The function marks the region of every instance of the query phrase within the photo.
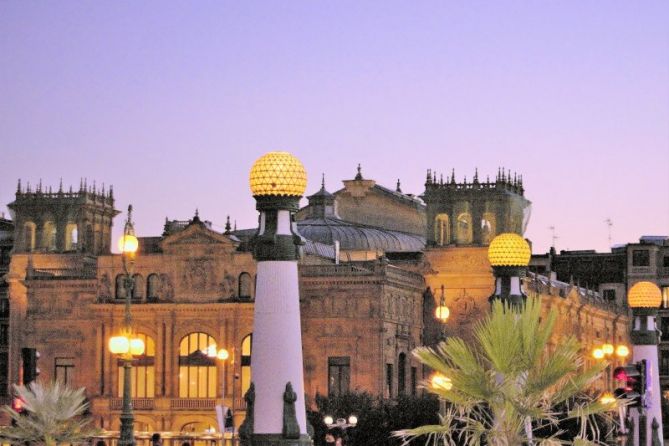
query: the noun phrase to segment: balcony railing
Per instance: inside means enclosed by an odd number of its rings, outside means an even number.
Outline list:
[[[133,398],[132,401],[133,409],[138,410],[154,410],[154,398]],[[123,402],[122,398],[114,398],[110,400],[110,410],[121,410],[122,408]]]
[[[216,399],[199,399],[179,398],[177,399],[171,399],[170,408],[176,410],[214,410],[216,403]]]

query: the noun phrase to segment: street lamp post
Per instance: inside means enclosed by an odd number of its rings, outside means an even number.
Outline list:
[[[327,427],[329,432],[331,429],[336,428],[341,429],[346,435],[346,430],[357,426],[358,420],[357,415],[351,415],[347,418],[339,418],[335,420],[332,416],[326,415],[323,419],[323,421]],[[353,445],[352,440],[349,445]]]
[[[123,334],[110,338],[109,347],[111,352],[120,356],[123,362],[123,396],[120,433],[119,446],[134,446],[134,434],[133,430],[134,418],[132,405],[131,372],[133,355],[141,355],[144,351],[144,340],[132,336],[131,300],[134,283],[132,275],[138,245],[138,241],[135,235],[131,217],[132,207],[130,204],[123,234],[119,241],[119,247],[121,254],[124,274],[125,304]]]
[[[232,439],[234,443],[235,432],[234,415],[234,410],[236,391],[236,383],[235,362],[235,349],[233,346],[230,353],[225,347],[218,350],[214,347],[212,350],[207,352],[208,356],[219,360],[225,362],[230,358],[230,366],[232,370],[232,401],[230,409],[233,417],[232,424]],[[222,399],[225,399],[226,391],[227,367],[222,381],[221,394]],[[228,414],[223,414],[224,420],[224,426],[225,424],[225,418]]]

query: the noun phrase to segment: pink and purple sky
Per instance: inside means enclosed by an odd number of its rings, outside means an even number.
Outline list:
[[[102,2],[28,2],[16,0],[0,2],[0,208],[13,200],[17,179],[57,187],[59,180],[78,186],[80,177],[113,186],[119,210],[133,204],[138,235],[160,235],[165,218],[190,219],[196,208],[221,231],[227,214],[242,228],[255,226],[256,214],[247,179],[253,161],[268,150],[290,150],[302,160],[310,176],[307,194],[317,191],[323,171],[329,191],[340,189],[342,179],[352,179],[360,162],[365,176],[392,188],[400,177],[404,192],[421,194],[427,168],[471,179],[476,166],[482,176],[495,174],[499,165],[522,173],[533,211],[526,236],[534,242],[534,252],[545,252],[551,244],[550,226],[556,226],[557,249],[608,249],[607,217],[613,221],[612,243],[634,242],[641,234],[669,234],[669,3],[665,1],[624,2],[576,1],[550,2],[338,1],[196,2],[130,1]],[[123,215],[115,221],[115,231],[121,231]]]

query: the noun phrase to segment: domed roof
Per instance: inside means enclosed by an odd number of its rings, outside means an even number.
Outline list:
[[[492,266],[518,266],[523,267],[529,264],[531,257],[531,250],[527,241],[521,236],[515,233],[502,233],[495,237],[490,244],[488,250],[488,257]]]
[[[662,301],[661,291],[657,285],[651,282],[645,281],[635,283],[628,292],[628,305],[632,308],[658,308]]]
[[[332,245],[338,240],[342,250],[382,250],[386,252],[415,252],[422,251],[425,246],[425,238],[417,235],[370,226],[362,225],[345,221],[334,217],[326,216],[320,218],[314,218],[298,221],[298,232],[306,239],[326,244]]]
[[[267,196],[271,195],[286,196],[302,196],[306,188],[306,172],[300,160],[288,152],[268,152],[255,161],[250,172],[250,186],[253,196]]]

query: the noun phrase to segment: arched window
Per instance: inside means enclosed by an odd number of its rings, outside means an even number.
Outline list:
[[[400,353],[398,359],[398,394],[403,395],[406,389],[406,353]]]
[[[145,351],[143,355],[134,357],[132,361],[131,378],[131,393],[133,398],[155,398],[155,343],[152,337],[139,333],[135,336],[145,341]],[[123,363],[120,359],[118,362],[118,396],[122,398],[123,392]]]
[[[487,212],[483,213],[481,221],[481,242],[484,244],[489,244],[496,235],[496,222],[495,213]]]
[[[35,237],[36,227],[35,223],[31,222],[26,222],[24,225],[24,249],[28,252],[32,252],[35,248]]]
[[[251,362],[252,340],[252,333],[243,338],[241,346],[241,396],[245,395],[249,388],[251,383]]]
[[[153,273],[148,276],[147,281],[147,300],[152,301],[156,301],[159,297],[158,293],[159,293],[160,278],[159,278],[158,274]]]
[[[468,213],[460,213],[457,218],[456,241],[459,244],[468,244],[472,243],[472,224],[471,215]]]
[[[78,231],[76,223],[68,223],[66,227],[66,236],[65,251],[76,251],[78,246]]]
[[[120,274],[116,276],[115,285],[115,295],[116,299],[125,299],[126,297],[125,280],[126,276],[124,274]]]
[[[47,221],[43,224],[42,235],[42,248],[48,251],[56,251],[56,228],[55,224],[51,221]]]
[[[144,281],[143,277],[139,274],[135,274],[133,277],[133,281],[132,298],[135,299],[140,299],[144,297]]]
[[[435,217],[434,228],[434,235],[435,241],[438,246],[442,246],[450,244],[451,240],[450,231],[450,225],[449,216],[446,214],[439,214]]]
[[[206,352],[210,346],[217,346],[214,338],[205,333],[197,332],[186,336],[180,341],[179,354],[179,398],[215,398],[217,385],[216,381],[216,369],[215,358],[207,356]]]
[[[240,274],[238,282],[239,298],[248,299],[252,298],[252,279],[249,273],[244,272]]]

